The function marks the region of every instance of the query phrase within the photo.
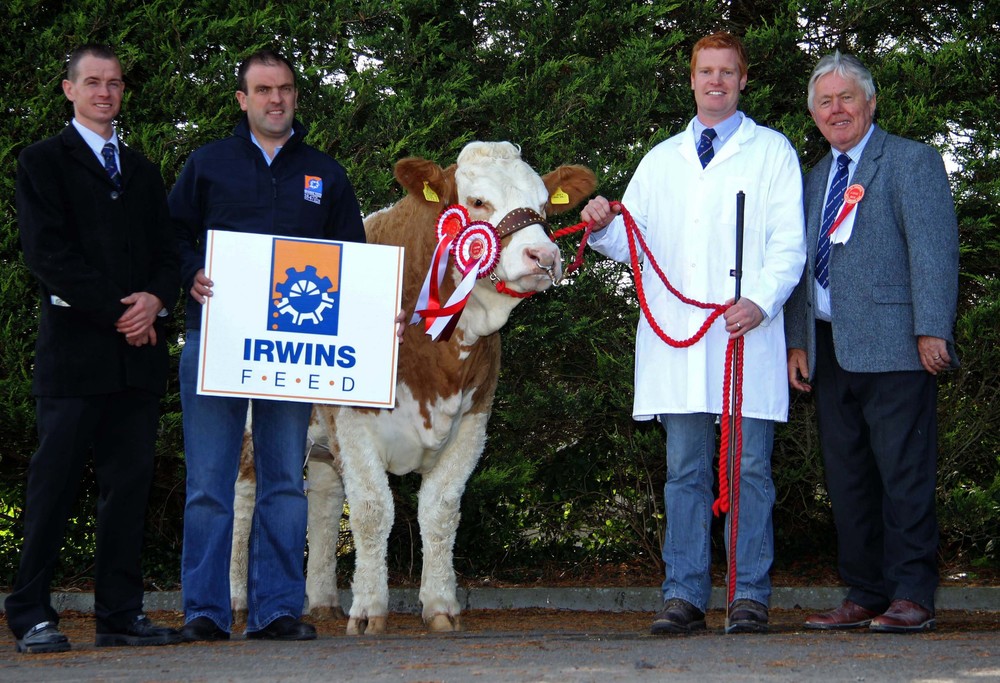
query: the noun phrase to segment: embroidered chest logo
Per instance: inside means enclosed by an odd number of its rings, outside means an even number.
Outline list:
[[[304,179],[304,199],[315,204],[321,204],[323,191],[323,178],[316,176],[312,176],[306,175]]]

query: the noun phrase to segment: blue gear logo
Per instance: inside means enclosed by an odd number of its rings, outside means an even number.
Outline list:
[[[337,331],[339,300],[339,292],[330,292],[334,285],[328,277],[319,277],[316,266],[308,265],[301,271],[291,268],[286,269],[286,281],[275,284],[274,289],[283,296],[272,300],[272,329],[277,330],[336,335]]]

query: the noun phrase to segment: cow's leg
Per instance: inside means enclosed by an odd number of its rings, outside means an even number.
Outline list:
[[[246,431],[245,429],[240,458],[239,472],[234,491],[234,521],[231,552],[230,573],[230,585],[231,607],[234,619],[245,619],[247,612],[247,591],[248,545],[256,494],[256,482],[249,417]]]
[[[308,555],[306,589],[310,616],[316,619],[344,618],[345,614],[340,606],[337,588],[337,547],[345,497],[343,484],[330,451],[314,446],[309,457],[307,484],[308,514]]]
[[[467,482],[484,448],[488,414],[470,414],[463,419],[455,439],[442,454],[436,466],[424,476],[419,494],[418,517],[422,540],[423,566],[419,596],[423,607],[422,612],[423,620],[432,631],[461,631],[460,608],[456,593],[456,581],[453,563],[453,548],[460,517],[460,502]]]
[[[376,449],[371,435],[362,424],[374,418],[341,411],[335,424],[329,425],[331,435],[335,434],[340,450],[344,488],[349,504],[350,515],[349,519],[356,553],[355,573],[352,583],[352,601],[347,628],[348,635],[385,633],[388,608],[388,593],[386,555],[388,538],[394,517],[394,504],[383,459]]]

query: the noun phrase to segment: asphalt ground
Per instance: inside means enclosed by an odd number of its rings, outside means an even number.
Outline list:
[[[135,648],[96,648],[93,643],[94,625],[92,613],[65,612],[60,627],[74,643],[71,652],[45,655],[17,655],[9,633],[0,638],[0,681],[330,681],[400,682],[415,683],[481,681],[485,682],[546,681],[558,682],[677,681],[908,681],[981,683],[1000,680],[1000,611],[939,610],[935,632],[907,635],[807,631],[800,626],[811,609],[772,609],[769,635],[724,635],[724,611],[709,610],[707,631],[693,636],[650,636],[651,611],[593,611],[538,609],[481,609],[464,612],[462,633],[428,635],[416,613],[392,613],[385,636],[346,636],[346,619],[315,621],[320,636],[314,641],[285,643],[246,640],[238,633],[228,642]],[[183,617],[179,611],[156,611],[149,614],[158,623],[180,627]]]

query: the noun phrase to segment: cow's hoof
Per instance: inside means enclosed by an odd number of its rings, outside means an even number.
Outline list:
[[[319,621],[341,620],[347,617],[344,611],[340,606],[319,606],[309,609],[309,615],[312,620]]]
[[[379,617],[359,618],[353,617],[349,619],[347,627],[347,635],[377,635],[385,633],[387,619],[384,615]]]
[[[460,615],[450,615],[442,613],[434,614],[426,623],[430,631],[435,632],[456,632],[462,630]]]

